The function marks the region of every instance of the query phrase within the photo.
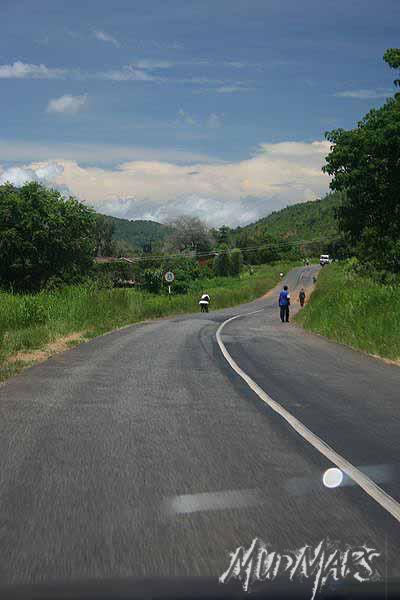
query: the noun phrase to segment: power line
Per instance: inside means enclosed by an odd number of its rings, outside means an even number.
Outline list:
[[[244,251],[253,251],[262,249],[273,248],[283,249],[290,246],[298,246],[321,242],[329,243],[337,239],[336,237],[329,239],[325,238],[314,238],[310,240],[287,241],[283,240],[277,242],[260,244],[256,246],[241,247],[229,248],[225,250],[214,251],[210,251],[202,253],[196,253],[192,255],[186,255],[181,253],[148,256],[134,257],[125,260],[132,262],[164,260],[178,258],[193,258],[210,257],[222,254],[228,254],[237,249]]]

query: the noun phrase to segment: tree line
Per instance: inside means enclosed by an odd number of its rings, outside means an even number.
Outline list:
[[[364,270],[373,273],[398,275],[400,271],[400,93],[396,92],[381,108],[370,110],[352,130],[336,129],[326,133],[326,137],[332,144],[330,152],[326,159],[325,172],[332,176],[331,189],[344,193],[344,199],[337,213],[343,244],[347,244],[363,266]],[[400,49],[393,48],[385,51],[384,60],[392,69],[400,69]],[[394,85],[400,88],[400,78],[395,78]]]
[[[114,239],[114,225],[112,221],[74,198],[65,198],[56,190],[50,190],[36,182],[31,182],[19,187],[8,184],[0,186],[0,287],[7,290],[32,292],[95,280],[100,285],[119,285],[128,280],[134,280],[151,292],[160,292],[163,288],[163,271],[172,270],[178,275],[174,284],[174,291],[180,293],[187,291],[191,281],[201,278],[239,276],[244,264],[250,265],[271,262],[284,258],[298,257],[299,251],[286,246],[280,247],[279,240],[265,232],[250,236],[237,236],[226,226],[216,229],[209,228],[206,223],[195,217],[183,216],[177,218],[169,224],[169,235],[149,252],[135,250],[125,242]],[[93,259],[97,256],[131,257],[135,262],[95,264]]]

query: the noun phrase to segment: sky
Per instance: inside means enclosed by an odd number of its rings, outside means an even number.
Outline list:
[[[320,171],[330,147],[323,134],[338,127],[352,128],[369,109],[380,106],[395,91],[392,82],[395,76],[381,58],[387,47],[400,47],[400,2],[396,0],[89,0],[0,0],[0,183],[7,181],[19,185],[33,179],[72,195],[103,213],[131,219],[151,219],[165,222],[181,214],[197,215],[213,226],[246,224],[289,204],[318,199],[329,190],[329,178]]]

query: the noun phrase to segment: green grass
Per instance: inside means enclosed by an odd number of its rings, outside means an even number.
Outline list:
[[[369,353],[394,360],[400,359],[400,287],[379,284],[368,278],[358,275],[344,264],[335,264],[324,268],[320,274],[317,285],[310,302],[296,317],[296,321],[308,330],[321,334],[336,341]]]
[[[9,357],[19,352],[29,352],[37,350],[71,333],[82,332],[85,337],[92,337],[129,324],[149,319],[154,319],[175,314],[197,311],[199,296],[205,291],[210,294],[212,302],[211,306],[212,310],[236,305],[259,297],[278,282],[280,271],[287,272],[292,265],[286,264],[256,266],[254,275],[245,272],[238,278],[217,278],[194,281],[188,294],[172,296],[155,295],[130,289],[98,289],[93,286],[74,286],[51,292],[43,292],[33,295],[14,295],[0,291],[0,381],[22,369],[24,363],[10,364]]]

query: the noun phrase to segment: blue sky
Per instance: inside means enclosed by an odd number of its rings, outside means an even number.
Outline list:
[[[317,176],[327,146],[311,145],[322,141],[327,128],[351,128],[364,113],[393,93],[393,74],[381,59],[386,48],[399,46],[400,3],[396,0],[231,0],[141,0],[86,1],[0,0],[0,21],[3,25],[0,41],[0,181],[47,177],[55,185],[62,186],[102,211],[131,218],[146,217],[166,220],[178,212],[197,214],[213,223],[243,223],[289,203],[316,198],[328,187],[327,177]]]

